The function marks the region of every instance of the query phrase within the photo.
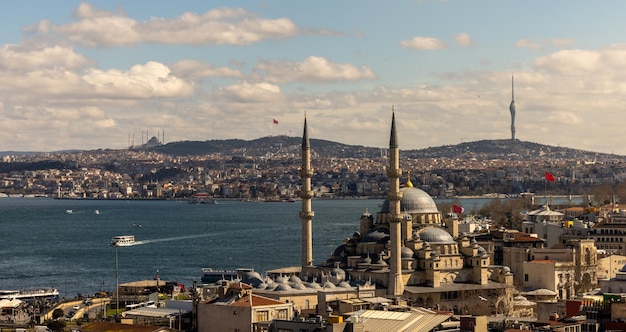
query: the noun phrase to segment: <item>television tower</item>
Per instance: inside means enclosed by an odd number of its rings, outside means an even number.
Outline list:
[[[511,116],[511,139],[515,141],[515,116],[516,110],[514,98],[514,79],[512,74],[512,100],[509,108]]]

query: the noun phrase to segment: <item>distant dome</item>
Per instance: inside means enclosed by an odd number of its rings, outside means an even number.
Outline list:
[[[424,241],[431,243],[455,243],[454,239],[449,233],[442,229],[437,227],[427,227],[419,231],[420,238]]]
[[[434,201],[430,195],[422,190],[414,187],[403,187],[399,189],[403,196],[400,203],[400,211],[407,213],[439,213],[438,209]],[[389,201],[387,198],[383,203],[380,212],[383,213],[390,213],[389,208]]]
[[[361,241],[364,242],[369,242],[386,243],[386,242],[389,238],[389,230],[385,228],[378,228],[371,231],[364,236]]]
[[[273,290],[276,291],[289,291],[293,289],[290,285],[286,284],[278,284],[278,286]]]

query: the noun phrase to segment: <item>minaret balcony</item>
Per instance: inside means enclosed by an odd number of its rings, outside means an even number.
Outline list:
[[[387,176],[391,178],[400,178],[402,174],[402,170],[399,168],[395,169],[388,169],[387,172]]]
[[[311,178],[313,175],[313,169],[311,168],[307,168],[309,169],[301,169],[299,170],[299,174],[301,178]]]
[[[312,211],[300,211],[299,214],[299,218],[303,220],[312,220],[314,216],[314,212]]]
[[[388,198],[390,202],[398,202],[402,200],[403,194],[402,192],[390,192],[387,194],[387,198]]]

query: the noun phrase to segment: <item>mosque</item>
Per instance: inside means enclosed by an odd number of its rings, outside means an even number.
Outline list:
[[[471,314],[480,315],[497,313],[506,314],[513,309],[513,275],[507,266],[491,265],[489,254],[476,241],[465,234],[458,234],[458,221],[454,218],[443,218],[434,201],[426,192],[414,187],[409,179],[401,186],[402,171],[399,167],[399,147],[395,118],[393,109],[389,145],[389,164],[386,171],[390,185],[389,191],[380,211],[375,216],[366,211],[361,215],[358,230],[348,239],[343,242],[325,262],[314,264],[312,250],[312,225],[313,219],[311,181],[313,170],[311,166],[311,150],[305,117],[302,144],[301,187],[302,208],[299,214],[302,226],[302,265],[297,277],[262,278],[257,276],[243,280],[255,287],[255,293],[293,303],[299,309],[326,308],[325,301],[365,298],[378,299],[384,298],[390,302],[450,311],[460,314]]]

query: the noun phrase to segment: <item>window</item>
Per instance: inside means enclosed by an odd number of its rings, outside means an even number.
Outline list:
[[[528,274],[524,274],[524,281],[528,281],[529,279],[529,278]]]
[[[285,320],[288,319],[287,314],[287,309],[278,309],[276,315],[277,313],[277,319],[281,319]]]
[[[257,318],[257,322],[261,322],[268,321],[269,319],[268,311],[259,311],[256,316]]]

